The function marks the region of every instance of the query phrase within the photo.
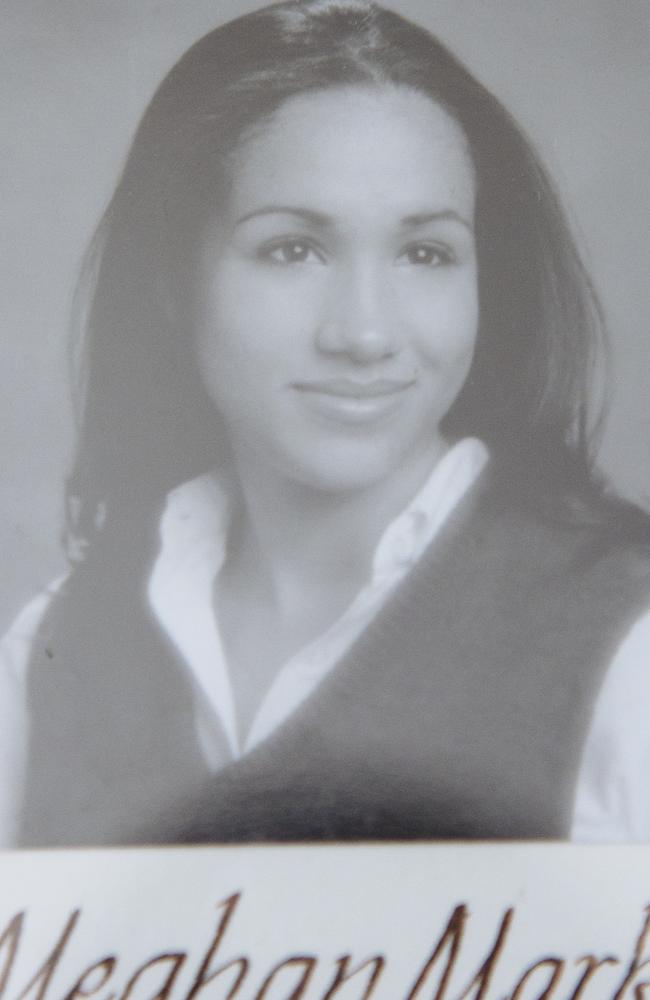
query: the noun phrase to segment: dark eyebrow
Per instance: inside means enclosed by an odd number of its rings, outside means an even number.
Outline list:
[[[277,214],[291,215],[317,227],[326,227],[332,225],[332,221],[329,216],[314,210],[298,206],[272,204],[255,209],[238,218],[235,222],[235,228],[254,218]],[[404,217],[401,221],[401,225],[405,228],[414,228],[438,221],[455,221],[473,233],[473,224],[454,210],[450,209],[438,211],[417,213]]]
[[[454,221],[460,224],[466,228],[473,234],[474,228],[471,222],[455,211],[450,209],[436,212],[417,213],[406,217],[401,221],[405,228],[414,228],[425,225],[431,222],[442,221]]]
[[[291,215],[297,217],[311,225],[323,227],[331,224],[331,220],[328,216],[313,210],[297,206],[279,205],[269,205],[251,211],[242,216],[235,221],[235,226],[239,226],[249,220],[255,218],[275,214]]]

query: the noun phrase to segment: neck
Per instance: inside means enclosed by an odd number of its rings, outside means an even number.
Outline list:
[[[369,576],[373,555],[383,531],[415,495],[445,451],[444,442],[434,442],[431,449],[401,466],[399,474],[362,489],[334,492],[319,490],[274,474],[259,463],[238,461],[236,471],[244,502],[234,523],[229,560],[231,568],[238,568],[240,580],[247,577],[263,588],[279,610],[285,611],[321,594],[339,593],[344,604],[354,595]]]

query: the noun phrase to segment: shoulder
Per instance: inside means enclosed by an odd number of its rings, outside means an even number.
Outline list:
[[[526,538],[529,546],[536,546],[543,562],[575,562],[584,567],[608,563],[613,567],[620,564],[630,574],[644,579],[650,571],[650,514],[632,503],[604,490],[593,484],[572,495],[535,495],[514,489],[505,477],[495,469],[485,487],[484,509],[486,520],[514,539]]]
[[[650,610],[646,610],[632,625],[617,648],[605,676],[595,705],[588,737],[585,745],[575,804],[572,839],[580,841],[650,842],[650,800],[647,777],[650,766],[650,733],[647,723],[647,707],[650,702]]]
[[[0,848],[12,847],[17,843],[20,809],[22,800],[30,722],[27,694],[27,671],[44,620],[67,577],[60,577],[35,597],[21,610],[0,642]]]
[[[650,518],[642,511],[620,500],[594,494],[582,499],[580,504],[536,503],[534,498],[519,495],[500,480],[493,478],[484,484],[483,494],[476,504],[473,525],[469,526],[474,536],[473,558],[479,566],[482,561],[494,584],[511,596],[514,606],[528,609],[525,615],[537,614],[540,621],[554,620],[558,628],[590,634],[598,632],[611,641],[624,636],[634,622],[650,605]]]
[[[4,690],[8,685],[17,685],[23,682],[25,673],[36,638],[57,596],[61,593],[68,578],[68,573],[57,578],[28,602],[17,615],[0,641],[0,684]]]

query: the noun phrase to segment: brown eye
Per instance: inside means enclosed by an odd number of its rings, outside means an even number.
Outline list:
[[[415,244],[406,248],[400,256],[400,261],[410,265],[418,265],[428,267],[437,267],[452,263],[454,260],[453,254],[444,248],[437,245],[427,244]]]
[[[280,241],[276,241],[264,247],[261,252],[262,258],[281,265],[292,265],[312,263],[324,263],[324,258],[308,241],[296,239],[288,239]]]

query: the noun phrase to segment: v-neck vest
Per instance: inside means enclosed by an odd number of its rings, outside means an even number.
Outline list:
[[[586,527],[550,522],[511,502],[485,472],[388,603],[318,688],[285,723],[247,755],[210,776],[196,743],[193,698],[186,673],[148,614],[140,582],[96,564],[78,568],[41,629],[28,674],[31,726],[23,841],[36,846],[206,840],[218,842],[307,840],[565,837],[568,833],[577,771],[594,704],[605,671],[623,635],[650,596],[650,557]]]

